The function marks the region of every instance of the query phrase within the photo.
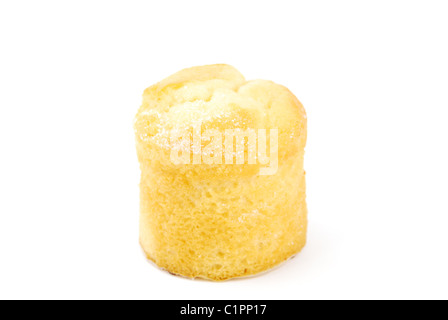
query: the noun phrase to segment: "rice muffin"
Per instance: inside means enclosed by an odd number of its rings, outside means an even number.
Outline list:
[[[148,258],[160,267],[176,275],[220,281],[232,278],[252,275],[268,270],[294,256],[305,246],[307,229],[307,211],[305,190],[304,153],[307,135],[307,117],[302,104],[287,88],[269,81],[248,81],[233,67],[226,65],[212,65],[185,69],[146,89],[135,122],[137,152],[141,170],[141,182],[140,243]],[[252,134],[239,140],[225,134],[230,131],[241,133],[256,132],[257,144],[254,152]],[[263,137],[266,142],[265,153],[260,153],[263,149]]]

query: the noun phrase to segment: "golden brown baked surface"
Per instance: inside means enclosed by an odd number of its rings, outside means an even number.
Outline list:
[[[307,211],[305,197],[305,173],[303,169],[304,150],[306,142],[306,113],[298,99],[286,88],[269,81],[256,80],[247,82],[237,70],[227,65],[212,65],[183,70],[145,90],[142,105],[137,115],[135,125],[138,156],[142,173],[141,188],[140,242],[149,259],[170,272],[188,277],[221,280],[255,274],[271,268],[299,252],[306,243]],[[212,129],[222,131],[234,129],[278,129],[278,169],[274,175],[259,175],[262,164],[174,164],[171,158],[174,147],[180,150],[184,147],[172,139],[172,131],[188,131],[199,123],[202,132]],[[192,156],[204,157],[208,141],[201,141],[202,149],[191,148]]]

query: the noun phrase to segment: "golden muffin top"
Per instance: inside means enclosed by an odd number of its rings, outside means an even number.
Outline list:
[[[279,164],[304,149],[306,142],[306,113],[300,101],[286,88],[273,82],[264,80],[246,81],[241,73],[229,65],[211,65],[185,69],[146,89],[143,96],[143,103],[137,115],[135,125],[138,153],[141,165],[153,165],[162,170],[182,171],[191,174],[224,175],[243,174],[252,175],[258,172],[262,164],[248,163],[248,149],[244,150],[246,161],[245,165],[229,166],[224,154],[213,155],[222,157],[222,164],[213,163],[191,166],[212,153],[207,146],[212,139],[202,139],[198,144],[191,140],[178,140],[182,133],[189,132],[193,137],[195,129],[199,135],[211,130],[222,132],[223,138],[218,143],[224,144],[226,130],[253,130],[266,129],[268,142],[271,130],[278,130],[278,158]],[[191,152],[190,163],[172,163],[173,149],[177,152]],[[235,145],[235,157],[238,152]]]

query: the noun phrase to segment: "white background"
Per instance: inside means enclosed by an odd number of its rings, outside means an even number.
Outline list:
[[[448,146],[448,5],[446,1],[279,1],[190,1],[1,1],[0,9],[0,298],[83,299],[387,299],[448,298]],[[185,280],[160,271],[145,261],[138,244],[138,170],[132,125],[145,88],[182,68],[213,63],[233,64],[249,79],[269,79],[288,86],[305,105],[309,118],[309,139],[306,158],[310,228],[308,245],[301,254],[281,268],[260,277],[221,283]]]

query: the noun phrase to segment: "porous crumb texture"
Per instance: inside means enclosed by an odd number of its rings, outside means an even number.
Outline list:
[[[304,151],[306,140],[306,113],[298,99],[286,88],[269,81],[256,80],[247,82],[237,70],[227,65],[214,65],[186,69],[145,90],[142,105],[137,115],[135,125],[138,156],[142,173],[141,184],[140,243],[148,258],[169,272],[191,278],[200,278],[218,281],[257,274],[276,266],[299,252],[306,244],[307,212],[305,196],[305,173],[303,169]],[[203,130],[216,129],[222,132],[226,129],[278,129],[279,143],[278,154],[279,164],[277,173],[273,175],[258,175],[262,165],[199,164],[181,165],[173,163],[170,158],[172,148],[179,150],[183,147],[170,140],[170,134],[175,130],[189,130],[200,122]],[[204,154],[204,148],[198,150],[192,149],[192,153]]]

